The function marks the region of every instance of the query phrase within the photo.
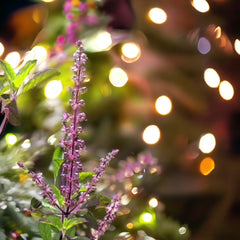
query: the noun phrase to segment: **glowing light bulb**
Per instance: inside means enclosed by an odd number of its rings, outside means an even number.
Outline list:
[[[0,58],[2,56],[5,50],[5,49],[4,45],[0,42]]]
[[[202,175],[206,176],[210,174],[215,168],[215,163],[213,159],[209,157],[204,158],[202,161],[201,161],[199,169]]]
[[[44,92],[44,93],[46,97],[46,98],[51,99],[57,98],[60,94],[62,92],[63,88],[62,84],[60,80],[53,80],[49,82],[48,82],[45,87]]]
[[[204,55],[208,53],[211,49],[211,45],[209,41],[209,40],[204,37],[201,37],[198,42],[198,46],[197,47],[199,52]]]
[[[157,143],[160,139],[161,135],[160,130],[156,125],[150,125],[146,127],[143,132],[142,137],[144,142],[148,144],[153,144]]]
[[[117,67],[115,67],[111,69],[110,72],[109,76],[109,80],[113,86],[118,87],[122,87],[126,84],[128,80],[128,76],[126,72],[122,69]]]
[[[141,54],[141,51],[139,45],[135,44],[137,43],[130,42],[128,43],[123,44],[122,48],[121,49],[122,55],[121,57],[124,61],[129,63],[134,62],[138,60]]]
[[[156,208],[157,207],[159,203],[157,199],[155,198],[151,198],[149,201],[149,206],[152,208]]]
[[[172,103],[169,97],[168,97],[164,95],[163,95],[159,97],[158,97],[156,101],[155,102],[155,108],[158,113],[162,115],[166,115],[170,113],[172,109]]]
[[[12,133],[8,133],[7,135],[6,133],[5,139],[7,144],[11,146],[15,144],[16,143],[18,139],[17,136]]]
[[[9,54],[5,57],[5,61],[9,63],[12,67],[13,68],[15,68],[19,65],[21,57],[19,53],[16,51],[15,51],[8,53]]]
[[[213,151],[216,145],[216,142],[214,134],[208,133],[204,135],[200,138],[199,145],[199,149],[204,153],[209,153]]]
[[[234,89],[231,83],[225,80],[221,82],[219,86],[219,93],[221,97],[225,100],[231,100],[233,98],[234,94]]]
[[[220,82],[220,78],[217,72],[212,68],[207,68],[204,72],[204,79],[207,85],[212,88],[217,88],[219,86]]]
[[[208,12],[210,9],[210,7],[207,1],[205,0],[192,0],[192,6],[198,11],[202,13]]]
[[[234,47],[236,52],[240,55],[240,40],[238,39],[237,38],[234,42]]]
[[[167,18],[167,14],[166,13],[163,9],[155,7],[155,8],[150,9],[148,13],[148,16],[151,21],[156,24],[164,24],[162,23],[166,22]]]

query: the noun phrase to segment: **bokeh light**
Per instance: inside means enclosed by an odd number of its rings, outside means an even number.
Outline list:
[[[133,195],[137,195],[138,193],[138,188],[137,187],[133,187],[131,191],[131,192]]]
[[[126,84],[128,80],[128,76],[126,72],[122,69],[118,67],[115,67],[111,69],[109,75],[109,80],[113,86],[118,87],[122,87]]]
[[[148,203],[151,208],[156,208],[157,207],[159,203],[157,199],[155,198],[151,198]]]
[[[129,63],[134,62],[138,60],[141,54],[141,50],[139,46],[139,45],[135,44],[137,43],[131,42],[127,42],[129,43],[124,43],[121,48],[121,52],[122,52],[121,58],[126,62]]]
[[[225,80],[221,82],[219,86],[219,93],[221,97],[225,100],[231,100],[233,98],[234,94],[234,89],[231,83]]]
[[[202,13],[208,12],[210,9],[210,7],[207,1],[205,0],[192,0],[192,2],[191,2],[193,7],[198,11]]]
[[[13,146],[17,141],[18,139],[16,135],[12,133],[7,133],[9,134],[6,134],[5,138],[7,145]]]
[[[46,97],[46,98],[50,99],[54,99],[58,97],[62,91],[63,89],[63,88],[62,84],[60,80],[53,80],[49,82],[48,82],[45,87],[44,89],[44,93]]]
[[[38,63],[39,64],[43,63],[47,60],[48,56],[48,52],[46,48],[46,47],[38,45],[34,46],[31,50],[31,51],[28,52],[24,58],[24,61],[27,62],[27,61],[36,59]]]
[[[160,128],[159,130],[158,126],[154,125],[150,125],[146,127],[143,132],[142,137],[144,142],[148,144],[153,144],[157,143],[160,139],[161,135]]]
[[[49,3],[56,1],[54,0],[41,0],[42,2]]]
[[[155,102],[155,108],[158,113],[162,115],[166,115],[170,113],[172,109],[172,103],[169,97],[168,97],[164,95],[163,95],[159,97],[158,97],[156,101]]]
[[[139,222],[143,224],[146,224],[153,223],[155,219],[155,217],[154,213],[147,212],[143,212],[140,216],[139,218]]]
[[[166,13],[163,9],[155,7],[155,8],[150,9],[148,13],[148,16],[151,21],[156,24],[164,24],[162,23],[166,22],[167,18],[167,14]]]
[[[204,37],[201,37],[198,42],[198,46],[197,47],[199,52],[204,55],[208,53],[211,49],[211,45],[208,39]]]
[[[219,75],[216,71],[215,69],[211,68],[207,68],[204,72],[204,79],[207,85],[212,88],[216,88],[218,87],[220,83],[220,79]]]
[[[240,40],[238,39],[237,38],[234,42],[234,48],[236,52],[240,55]]]
[[[30,139],[25,139],[23,143],[21,145],[22,148],[25,149],[29,149],[31,147],[31,143]]]
[[[209,175],[214,169],[215,167],[215,163],[213,159],[209,157],[204,158],[202,161],[201,161],[199,169],[201,174],[205,176]]]
[[[186,234],[187,230],[187,228],[185,227],[180,227],[178,230],[179,234],[182,235]]]
[[[204,135],[200,138],[199,145],[199,149],[204,153],[209,153],[213,151],[216,145],[216,141],[215,137],[212,133],[208,133]]]
[[[134,224],[130,222],[131,223],[127,223],[126,227],[129,229],[133,229],[134,228]]]
[[[19,64],[21,59],[21,57],[19,53],[20,52],[14,51],[9,53],[8,53],[6,57],[5,56],[5,61],[9,63],[12,67],[12,68],[16,68]]]
[[[0,58],[2,56],[5,50],[5,49],[4,45],[0,42]]]

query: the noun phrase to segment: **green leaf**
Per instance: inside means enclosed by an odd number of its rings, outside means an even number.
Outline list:
[[[52,161],[53,163],[53,168],[54,180],[55,185],[56,183],[59,172],[61,166],[64,160],[63,159],[63,152],[61,147],[57,147],[55,151],[54,152]]]
[[[52,240],[51,230],[51,226],[45,223],[41,222],[40,222],[38,226],[39,230],[39,232],[43,240]]]
[[[45,216],[44,219],[41,219],[41,222],[47,224],[56,228],[60,231],[61,231],[63,226],[61,221],[61,217],[60,216],[48,215],[50,216]]]
[[[95,173],[93,172],[81,172],[79,175],[79,180],[81,184],[85,184],[90,181],[91,181],[93,176]]]
[[[47,80],[51,79],[51,78],[60,74],[60,72],[58,70],[54,69],[47,69],[45,70],[40,72],[34,75],[24,87],[23,89],[23,93],[28,91],[32,89],[41,83],[42,83]]]
[[[14,86],[13,82],[16,76],[16,75],[13,69],[9,63],[5,61],[1,60],[0,61],[0,66],[3,70],[8,81],[11,89],[14,90],[16,90]]]
[[[48,208],[48,210],[55,213],[59,212],[58,208],[57,208],[54,206],[50,204],[44,199],[42,201],[42,206],[46,208]]]
[[[70,239],[74,240],[90,240],[90,238],[83,236],[77,236]]]
[[[63,228],[65,231],[70,229],[75,226],[79,224],[81,224],[86,221],[85,220],[84,218],[73,218],[71,219],[65,219],[63,224]]]
[[[18,88],[20,87],[24,80],[32,69],[34,68],[37,62],[37,60],[31,60],[27,62],[26,62],[24,66],[19,70],[13,82],[15,87]]]
[[[32,210],[37,208],[41,207],[42,204],[41,201],[37,200],[39,199],[33,198],[31,200],[30,207]]]
[[[4,93],[10,89],[10,87],[8,86],[3,86],[5,87],[1,87],[0,90],[0,95],[4,94]]]
[[[54,194],[55,194],[58,201],[61,206],[64,206],[65,202],[64,198],[61,194],[60,190],[54,185],[50,185],[50,186],[52,189]]]
[[[21,123],[21,119],[18,109],[16,102],[16,100],[13,100],[4,107],[9,109],[9,122],[14,126],[19,126]]]

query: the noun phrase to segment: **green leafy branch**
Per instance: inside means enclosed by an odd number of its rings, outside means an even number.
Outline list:
[[[16,74],[14,70],[8,62],[0,60],[0,69],[2,69],[4,74],[0,76],[0,114],[5,115],[0,125],[0,135],[2,134],[8,122],[15,126],[20,125],[21,121],[16,101],[19,95],[28,91],[32,89],[41,83],[61,73],[55,69],[46,69],[42,71],[34,72],[36,68],[37,60],[29,60],[21,67]]]

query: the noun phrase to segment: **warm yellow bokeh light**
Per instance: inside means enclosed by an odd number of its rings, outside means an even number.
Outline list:
[[[130,222],[131,223],[129,223],[125,226],[129,229],[133,229],[134,228],[134,224]]]
[[[213,171],[215,167],[215,163],[213,159],[209,157],[204,158],[202,161],[201,161],[199,169],[202,175],[206,175],[205,176],[209,174]]]
[[[236,52],[240,55],[240,40],[238,39],[237,38],[234,42],[234,48]]]
[[[44,93],[46,97],[46,98],[51,99],[57,98],[60,94],[62,92],[63,88],[62,84],[60,80],[53,80],[49,82],[48,82],[45,87],[44,89]]]
[[[5,50],[5,49],[4,45],[0,42],[0,58],[2,56]]]
[[[122,56],[121,56],[124,61],[129,63],[134,62],[138,60],[141,54],[141,51],[139,45],[135,44],[137,43],[132,42],[128,42],[128,43],[123,44],[121,48]]]
[[[148,16],[151,21],[156,24],[161,24],[165,22],[166,22],[167,18],[167,14],[166,13],[163,9],[155,7],[155,8],[150,9],[148,13]]]
[[[234,89],[231,83],[225,80],[221,82],[219,86],[219,93],[221,97],[225,100],[231,100],[233,98],[234,94]]]
[[[151,198],[148,203],[151,208],[156,208],[157,207],[159,203],[157,199],[155,198]]]
[[[54,0],[40,0],[43,2],[50,3],[56,1]]]
[[[128,80],[128,76],[126,72],[122,69],[117,67],[115,67],[111,69],[109,75],[109,80],[113,86],[118,87],[122,87],[126,84]]]
[[[15,68],[19,65],[21,58],[20,54],[16,51],[14,51],[9,53],[8,53],[6,57],[5,56],[5,61],[9,63],[12,67],[13,68]]]
[[[158,113],[162,115],[166,115],[170,113],[172,109],[172,103],[169,97],[168,97],[164,95],[163,95],[159,97],[158,97],[156,101],[155,102],[155,108]]]
[[[216,145],[216,141],[215,137],[212,133],[208,133],[204,135],[200,138],[199,145],[199,149],[204,153],[209,153],[213,151]]]
[[[111,47],[112,43],[112,41],[111,34],[108,32],[105,31],[98,33],[96,37],[96,46],[99,51],[103,51],[107,50]]]
[[[158,127],[159,126],[154,125],[150,125],[146,127],[143,132],[142,137],[144,142],[151,145],[152,144],[153,144],[157,143],[160,139],[161,135],[160,130]]]
[[[204,79],[207,85],[212,88],[217,88],[219,86],[220,82],[220,78],[218,74],[215,69],[211,68],[207,68],[204,72]]]
[[[207,1],[205,0],[192,0],[192,6],[198,11],[204,13],[209,11],[210,9],[210,7]]]

